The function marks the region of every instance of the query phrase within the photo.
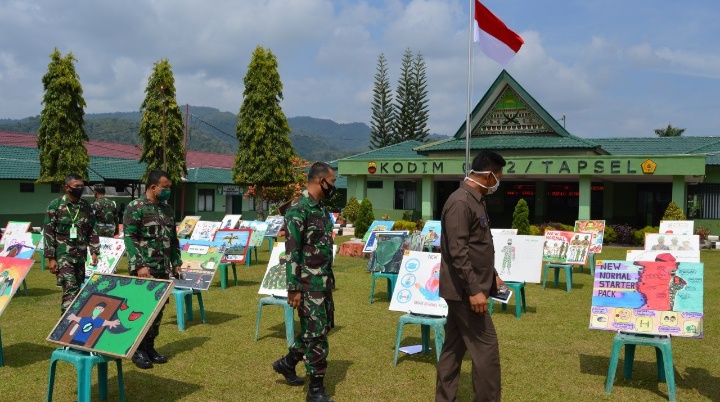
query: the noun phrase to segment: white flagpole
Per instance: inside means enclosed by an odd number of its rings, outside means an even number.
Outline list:
[[[466,122],[466,138],[465,161],[465,177],[467,177],[470,169],[470,144],[471,130],[470,126],[471,104],[472,74],[473,56],[472,47],[474,31],[474,0],[469,0],[468,47],[468,65],[467,88]]]

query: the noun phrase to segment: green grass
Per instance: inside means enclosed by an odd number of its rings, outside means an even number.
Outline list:
[[[160,352],[170,355],[170,363],[144,371],[138,369],[128,360],[123,363],[127,398],[132,401],[303,401],[307,387],[289,387],[271,369],[271,362],[286,353],[282,309],[271,306],[264,307],[259,340],[253,342],[259,287],[269,256],[265,245],[258,265],[238,267],[240,285],[220,289],[218,276],[212,288],[203,294],[208,323],[201,324],[197,313],[184,332],[178,332],[173,297],[166,309],[158,344]],[[656,382],[655,351],[646,347],[637,348],[633,380],[624,380],[620,363],[612,395],[605,395],[604,384],[607,372],[613,333],[588,329],[592,282],[588,270],[581,274],[576,268],[572,293],[566,292],[562,273],[560,287],[542,290],[539,284],[527,284],[528,312],[519,320],[514,317],[514,306],[503,312],[496,303],[493,319],[498,332],[501,352],[503,399],[507,401],[667,401],[666,384]],[[436,365],[434,354],[408,356],[401,353],[397,367],[392,365],[397,319],[402,313],[389,311],[384,282],[378,281],[373,305],[368,304],[370,276],[365,269],[366,259],[338,257],[334,266],[338,287],[336,291],[336,329],[331,332],[329,366],[326,384],[329,394],[339,401],[429,401],[434,399]],[[44,341],[59,318],[60,291],[55,285],[55,277],[36,264],[28,276],[29,297],[19,291],[0,318],[6,366],[0,369],[4,385],[1,392],[3,401],[44,400],[47,385],[49,357],[55,346]],[[720,252],[702,251],[702,260],[705,264],[705,339],[673,338],[673,353],[678,401],[720,401],[720,369],[716,364],[720,343],[716,329],[720,298]],[[55,390],[55,401],[72,401],[76,398],[74,369],[66,363],[58,363]],[[459,401],[471,400],[470,359],[466,357],[461,375]],[[420,328],[409,324],[404,330],[403,346],[420,343]],[[117,379],[115,369],[110,365],[109,400],[117,400]],[[625,249],[606,247],[598,258],[622,259]],[[122,260],[119,273],[126,273],[126,264]],[[97,398],[96,383],[92,395]],[[301,364],[298,373],[305,374]]]

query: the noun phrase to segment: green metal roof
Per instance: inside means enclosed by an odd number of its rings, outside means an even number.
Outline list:
[[[522,137],[504,136],[494,136],[472,137],[470,141],[470,146],[472,150],[479,150],[483,149],[490,150],[522,150],[563,148],[566,149],[570,148],[579,149],[598,148],[598,144],[572,136],[568,137],[548,136],[528,136]],[[425,145],[415,148],[416,152],[427,153],[443,151],[455,151],[464,150],[466,146],[466,140],[464,138],[441,141],[436,143]]]
[[[0,179],[37,180],[40,172],[39,151],[37,148],[4,146],[0,146]],[[94,182],[103,181],[103,179],[91,170],[89,170],[89,180]],[[90,157],[90,162],[92,166],[93,158]]]
[[[421,158],[426,158],[426,155],[421,155],[414,151],[414,148],[425,144],[423,142],[412,140],[411,140],[381,148],[342,158],[341,160],[349,160],[360,159],[364,160],[381,159],[398,159]]]
[[[680,137],[627,137],[594,139],[603,149],[613,155],[639,155],[650,154],[661,155],[684,154],[696,154],[703,153],[702,148],[719,141],[719,137],[704,137],[682,136]]]
[[[95,174],[102,178],[100,182],[108,179],[115,180],[140,181],[146,169],[146,164],[138,162],[137,160],[116,158],[91,156],[89,169],[91,174]]]
[[[200,167],[202,168],[194,168],[188,169],[187,180],[188,183],[201,183],[224,184],[230,185],[235,184],[232,179],[232,173],[230,169],[210,168]]]

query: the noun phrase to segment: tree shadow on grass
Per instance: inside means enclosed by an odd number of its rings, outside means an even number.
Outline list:
[[[225,323],[239,318],[240,316],[239,314],[235,314],[212,311],[206,310],[206,325],[217,325]],[[199,311],[193,318],[195,319],[192,322],[198,321],[197,322],[201,323],[201,320],[199,320]]]
[[[334,395],[336,385],[344,381],[346,377],[350,366],[353,364],[352,361],[346,360],[337,360],[329,359],[328,364],[328,368],[327,375],[325,380],[325,384],[326,390],[328,395]]]
[[[172,357],[176,356],[182,353],[187,352],[200,347],[212,338],[208,337],[192,337],[175,341],[174,341],[164,345],[160,345],[159,349],[162,353]]]
[[[678,387],[695,389],[702,395],[713,401],[720,401],[720,387],[717,386],[720,384],[720,378],[712,376],[705,368],[689,367],[684,370],[686,375],[682,377],[676,376],[676,384]]]
[[[49,345],[44,345],[26,342],[22,342],[3,347],[5,365],[12,367],[21,367],[33,364],[40,361],[49,361],[50,358],[55,348]]]
[[[648,390],[664,398],[668,397],[666,391],[660,389],[660,384],[657,379],[657,365],[655,361],[641,361],[636,358],[633,364],[633,370],[631,374],[631,379],[624,379],[624,366],[625,360],[619,357],[613,387],[627,387]],[[604,382],[607,377],[610,361],[609,356],[601,356],[580,354],[580,373],[593,375],[602,376]],[[674,375],[677,382],[681,378],[676,370]]]
[[[182,399],[203,389],[202,385],[180,381],[151,374],[146,371],[128,371],[124,376],[125,391],[128,400],[162,400],[173,401]],[[108,387],[110,399],[112,398],[112,390],[118,390],[117,377],[109,379]]]
[[[53,294],[59,293],[58,289],[35,288],[29,285],[27,291],[28,292],[27,297],[41,297]],[[15,297],[26,297],[25,291],[21,288],[16,291]]]
[[[272,338],[285,339],[286,336],[285,331],[285,326],[284,321],[280,323],[265,329],[263,329],[262,324],[258,332],[258,341],[262,340],[266,338]],[[330,332],[328,336],[331,338],[335,333],[343,329],[345,327],[336,325]],[[295,334],[297,335],[299,323],[296,319],[295,324]],[[268,331],[271,333],[267,333]]]

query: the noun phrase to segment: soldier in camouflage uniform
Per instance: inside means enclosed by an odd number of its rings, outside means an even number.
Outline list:
[[[297,309],[300,321],[300,332],[297,336],[287,355],[273,363],[273,369],[284,376],[289,385],[302,386],[305,380],[296,375],[295,367],[300,360],[304,360],[307,373],[310,377],[310,385],[306,400],[314,402],[332,402],[326,394],[323,382],[327,366],[328,344],[327,336],[330,329],[334,327],[334,306],[332,297],[335,281],[332,269],[333,253],[332,222],[322,200],[331,198],[335,191],[335,171],[328,165],[319,161],[310,168],[307,187],[301,196],[292,201],[285,214],[286,234],[286,273],[288,296],[288,304]]]
[[[156,169],[148,173],[145,195],[129,203],[125,209],[123,221],[124,229],[124,239],[126,247],[130,274],[137,277],[150,278],[169,279],[171,275],[178,277],[178,268],[182,265],[180,249],[175,227],[174,213],[170,205],[166,203],[170,195],[171,182],[168,174],[162,170]],[[136,366],[142,369],[152,368],[154,363],[167,363],[167,357],[158,353],[155,349],[155,340],[159,333],[159,329],[163,313],[163,307],[139,346],[132,359]]]
[[[100,245],[98,236],[94,229],[95,223],[95,217],[89,203],[81,198],[84,188],[83,179],[77,175],[69,175],[64,179],[65,194],[61,197],[55,199],[49,204],[44,221],[44,257],[48,259],[48,265],[49,271],[57,276],[58,285],[63,288],[61,309],[63,314],[80,290],[85,278],[85,264],[89,248],[91,255],[91,265],[97,265]]]
[[[96,184],[93,189],[96,200],[92,205],[96,219],[96,225],[95,229],[99,236],[108,237],[114,237],[116,226],[116,203],[105,196],[106,191],[103,184]]]

